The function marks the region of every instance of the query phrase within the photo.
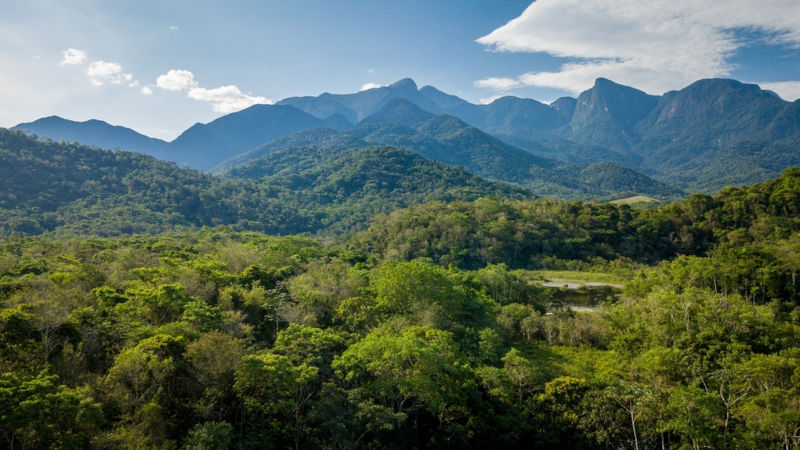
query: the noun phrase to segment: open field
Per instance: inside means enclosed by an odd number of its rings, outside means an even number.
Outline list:
[[[642,195],[630,196],[632,197],[623,198],[611,201],[609,203],[617,205],[630,205],[640,203],[658,203],[659,200],[646,196]]]

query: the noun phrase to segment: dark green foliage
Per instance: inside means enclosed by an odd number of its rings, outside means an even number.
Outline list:
[[[713,197],[700,194],[655,210],[550,200],[510,201],[481,198],[473,202],[433,203],[393,213],[344,247],[301,237],[273,237],[221,227],[174,233],[110,238],[28,237],[10,236],[0,239],[0,446],[11,448],[694,448],[792,448],[797,446],[800,369],[800,169],[789,169],[778,179],[749,187],[728,189]],[[583,313],[561,305],[533,273],[518,267],[636,268],[634,261],[660,262],[633,275],[620,296]]]
[[[719,243],[735,246],[755,240],[777,240],[800,231],[800,195],[800,169],[786,169],[780,178],[749,187],[729,188],[712,197],[699,194],[654,210],[634,210],[629,207],[577,202],[560,203],[549,200],[537,200],[520,202],[495,200],[486,198],[470,203],[432,203],[398,211],[377,221],[357,238],[357,244],[385,258],[396,259],[430,258],[442,265],[454,264],[463,268],[478,268],[488,264],[504,263],[513,268],[557,267],[557,260],[578,260],[627,258],[637,261],[652,263],[681,254],[703,254]]]
[[[35,376],[18,376],[13,373],[6,372],[0,375],[0,433],[4,439],[3,446],[7,448],[31,448],[35,449],[56,448],[75,449],[86,448],[104,422],[103,414],[99,404],[93,401],[87,388],[74,389],[58,384],[58,376],[43,374]]]
[[[402,150],[385,148],[356,149],[331,153],[319,151],[284,152],[273,168],[272,160],[250,166],[259,175],[274,175],[262,180],[227,179],[203,174],[139,154],[107,151],[76,145],[37,141],[18,132],[0,131],[0,233],[30,235],[52,230],[78,234],[114,235],[161,231],[225,224],[240,229],[282,234],[325,231],[350,232],[365,228],[370,218],[376,214],[433,200],[469,200],[485,195],[518,198],[530,196],[525,191],[472,176],[461,170],[428,161]]]
[[[259,187],[267,191],[282,190],[282,203],[288,205],[295,205],[308,216],[316,219],[320,228],[339,233],[356,229],[379,213],[388,213],[399,208],[435,200],[446,201],[475,198],[488,194],[499,197],[523,198],[531,196],[523,190],[498,183],[493,183],[471,175],[461,169],[433,162],[401,149],[384,147],[370,147],[357,149],[345,149],[293,148],[276,152],[228,171],[226,175],[232,177],[258,178]]]
[[[345,133],[340,133],[328,128],[315,128],[274,140],[250,150],[239,154],[222,162],[211,169],[211,173],[221,174],[236,167],[261,158],[278,151],[293,148],[306,148],[313,147],[322,150],[334,151],[337,149],[369,147],[367,143],[355,137]]]

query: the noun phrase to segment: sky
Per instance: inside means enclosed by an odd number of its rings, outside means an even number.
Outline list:
[[[721,77],[756,83],[790,101],[800,98],[800,8],[796,0],[731,0],[708,2],[693,0],[531,0],[407,0],[390,2],[381,0],[272,0],[211,2],[199,0],[0,0],[0,126],[6,127],[52,115],[80,121],[96,118],[170,141],[188,127],[258,103],[271,103],[290,96],[356,92],[410,77],[421,87],[428,84],[477,104],[506,95],[533,98],[546,103],[565,95],[576,96],[601,76],[655,95],[682,88],[698,79]]]

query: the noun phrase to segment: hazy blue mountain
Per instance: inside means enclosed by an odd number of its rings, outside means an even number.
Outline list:
[[[606,196],[613,196],[619,192],[636,192],[665,198],[680,195],[680,191],[641,174],[632,169],[611,163],[600,167],[595,175],[589,176],[593,169],[585,164],[571,163],[537,156],[506,143],[451,116],[439,115],[425,122],[416,128],[419,145],[407,136],[402,145],[429,158],[460,166],[472,172],[488,178],[515,183],[528,188],[538,194],[577,198],[596,198]],[[618,188],[613,181],[598,183],[599,179],[604,177],[622,180],[637,180],[623,189]],[[379,132],[373,130],[364,140],[374,143],[383,138]],[[431,140],[437,144],[431,146]]]
[[[333,129],[337,131],[341,131],[349,129],[354,126],[354,122],[350,120],[341,113],[336,113],[323,119],[326,127]]]
[[[456,112],[462,109],[470,109],[479,106],[471,103],[457,96],[445,93],[432,86],[425,86],[419,89],[419,93],[435,104],[440,110],[447,114],[456,115]]]
[[[289,105],[301,110],[317,118],[325,118],[337,115],[344,117],[351,123],[356,123],[360,120],[357,113],[337,100],[336,95],[328,93],[324,93],[316,97],[312,96],[294,97],[285,99],[277,103],[279,105]]]
[[[509,135],[525,137],[538,130],[548,130],[556,128],[562,121],[559,110],[535,100],[508,96],[501,97],[486,105],[478,105],[472,104],[458,97],[447,94],[427,85],[419,91],[436,104],[443,113],[457,117],[463,121],[488,133],[500,135]]]
[[[793,105],[754,85],[726,79],[711,79],[698,81],[683,89],[666,93],[659,100],[655,109],[635,126],[642,138],[636,150],[645,157],[645,164],[661,166],[668,170],[673,167],[681,167],[693,159],[708,153],[717,154],[743,141],[772,141],[799,136],[800,122],[797,115],[791,113]]]
[[[478,127],[494,134],[521,136],[526,136],[541,130],[551,130],[558,126],[559,116],[557,110],[535,100],[507,96],[497,99],[488,105],[484,105],[485,116],[482,122]]]
[[[302,130],[328,126],[326,120],[320,119],[291,106],[281,105],[254,105],[244,110],[223,116],[207,124],[196,124],[185,131],[169,145],[167,159],[201,170],[206,170],[231,157],[273,140]],[[338,116],[334,115],[334,121],[339,122]]]
[[[473,126],[481,126],[482,123],[486,116],[486,108],[482,105],[473,104],[457,96],[445,93],[431,86],[426,86],[420,89],[420,94],[422,94],[437,106],[441,113],[454,116]]]
[[[744,141],[715,154],[708,154],[700,156],[676,169],[668,179],[674,184],[689,186],[698,191],[711,192],[719,190],[721,186],[738,186],[779,176],[785,168],[793,166],[800,166],[800,139],[794,139],[774,142],[762,142]]]
[[[640,167],[642,158],[635,154],[611,150],[604,147],[580,144],[558,136],[548,131],[541,131],[531,130],[526,137],[496,134],[494,136],[507,143],[541,157],[579,163],[588,162],[612,162],[631,167]]]
[[[576,142],[603,147],[619,151],[626,151],[631,149],[637,144],[639,137],[634,131],[634,126],[648,114],[656,105],[659,97],[650,95],[636,89],[614,83],[609,80],[598,78],[592,88],[579,95],[570,122],[558,131],[561,136]]]
[[[123,149],[147,154],[158,157],[163,157],[167,142],[146,136],[126,127],[111,125],[103,121],[93,119],[82,122],[73,121],[56,116],[49,116],[32,122],[19,124],[11,129],[21,130],[56,141],[79,142],[85,145],[89,145],[107,149]]]
[[[411,127],[414,127],[428,120],[434,116],[432,113],[425,111],[415,104],[407,100],[399,98],[395,98],[387,102],[381,109],[362,120],[359,125],[380,124],[392,124]]]
[[[315,97],[291,97],[274,106],[258,105],[220,118],[208,124],[196,124],[171,143],[151,139],[129,130],[95,121],[76,123],[53,117],[18,126],[55,139],[67,139],[108,148],[130,148],[204,170],[271,141],[302,131],[323,127],[338,131],[351,130],[357,122],[361,125],[348,134],[358,141],[403,146],[428,157],[495,178],[505,169],[504,179],[522,183],[525,164],[519,165],[519,150],[544,159],[575,163],[608,162],[621,164],[687,189],[716,190],[731,182],[738,184],[758,182],[739,170],[728,170],[734,159],[744,167],[761,167],[755,153],[736,150],[738,144],[749,143],[781,154],[766,158],[774,163],[791,160],[800,139],[800,101],[788,103],[773,93],[757,86],[724,79],[700,80],[683,89],[656,96],[599,77],[592,88],[580,94],[579,98],[563,97],[548,105],[533,100],[507,96],[486,105],[476,105],[427,85],[419,90],[412,79],[403,79],[391,85],[351,94],[325,94]],[[462,139],[452,141],[419,128],[423,123],[443,114],[459,120]],[[469,125],[497,139],[492,143],[461,126]],[[772,167],[755,170],[777,176]],[[498,152],[501,144],[515,150]],[[445,123],[453,119],[437,119]]]
[[[395,98],[408,100],[425,110],[434,113],[439,112],[439,108],[425,96],[420,93],[414,81],[407,77],[389,86],[370,89],[352,94],[333,94],[325,93],[317,97],[291,97],[278,102],[279,105],[291,105],[319,118],[328,116],[334,113],[340,113],[352,121],[357,122],[362,120],[366,117],[375,113],[389,101]]]
[[[577,99],[570,97],[560,97],[549,105],[551,108],[555,109],[558,114],[558,124],[561,126],[569,123],[573,117],[577,104]]]
[[[413,126],[379,122],[378,117],[387,117],[393,111],[400,111],[402,117],[412,116],[409,125],[428,115],[405,100],[398,100],[386,105],[371,124],[366,119],[356,128],[340,133],[330,130],[309,130],[276,140],[224,162],[213,170],[230,175],[252,173],[252,162],[270,156],[259,164],[259,174],[271,173],[269,168],[264,167],[267,161],[277,167],[283,164],[276,155],[291,154],[294,162],[302,154],[335,153],[347,148],[354,148],[369,145],[403,147],[428,159],[459,167],[483,177],[514,184],[531,189],[534,193],[569,198],[603,198],[635,193],[667,198],[679,196],[681,192],[628,168],[612,163],[594,165],[569,163],[540,157],[510,145],[452,116],[446,115],[433,116]]]

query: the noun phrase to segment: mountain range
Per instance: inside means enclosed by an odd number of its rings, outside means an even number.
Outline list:
[[[389,145],[405,148],[429,159],[460,167],[485,178],[503,181],[525,187],[538,194],[570,198],[588,198],[614,195],[622,192],[639,193],[664,198],[680,196],[679,190],[653,180],[631,169],[612,163],[572,163],[542,158],[512,146],[449,115],[432,115],[407,100],[396,98],[389,101],[375,113],[363,119],[357,127],[341,132],[328,129],[312,129],[281,138],[230,159],[212,168],[212,172],[230,176],[241,176],[245,173],[261,173],[261,171],[239,170],[239,166],[267,165],[264,157],[283,150],[286,155],[293,149],[313,148],[330,149],[376,145]],[[271,163],[277,162],[271,157]]]
[[[131,149],[194,168],[222,173],[239,163],[253,163],[247,154],[264,156],[273,149],[293,147],[343,147],[366,144],[398,146],[485,177],[524,186],[537,193],[568,198],[599,198],[634,193],[671,198],[689,190],[716,191],[727,185],[750,183],[778,176],[783,167],[800,164],[800,101],[787,102],[755,85],[724,79],[700,80],[683,89],[656,96],[599,77],[593,87],[575,98],[563,97],[549,104],[508,96],[486,105],[473,104],[430,86],[420,88],[409,78],[390,85],[351,94],[324,94],[314,97],[291,97],[272,105],[257,105],[204,124],[196,124],[168,143],[98,121],[76,123],[52,116],[14,127],[56,140],[75,141],[104,148]],[[309,138],[308,130],[329,129],[315,138]],[[329,142],[319,142],[316,138],[325,135]]]

